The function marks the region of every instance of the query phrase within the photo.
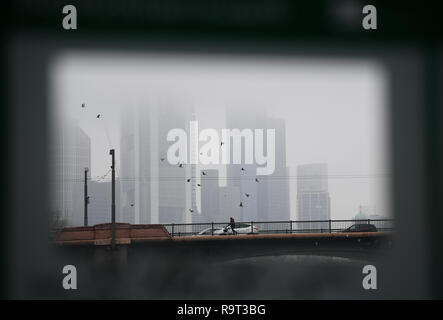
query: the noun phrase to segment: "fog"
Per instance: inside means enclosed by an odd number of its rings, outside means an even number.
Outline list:
[[[66,118],[77,123],[91,139],[91,175],[95,180],[108,172],[110,163],[109,148],[115,148],[118,155],[120,150],[121,114],[133,108],[150,108],[166,98],[179,108],[183,105],[192,106],[201,131],[205,128],[227,128],[226,111],[238,110],[239,119],[248,113],[252,116],[260,109],[269,117],[284,119],[286,128],[286,165],[289,169],[290,205],[291,219],[296,219],[297,165],[312,163],[326,163],[328,167],[331,219],[351,219],[357,214],[360,205],[376,207],[376,214],[391,217],[389,198],[389,150],[387,130],[388,114],[387,77],[382,67],[375,60],[351,59],[271,58],[234,56],[153,54],[143,53],[126,54],[104,52],[70,51],[57,56],[51,70],[51,87],[50,96],[54,123]],[[200,166],[199,169],[216,168],[220,170],[220,185],[225,185],[226,166]]]

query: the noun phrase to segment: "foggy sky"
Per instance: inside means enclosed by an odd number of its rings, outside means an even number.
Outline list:
[[[375,60],[311,59],[303,57],[289,59],[277,58],[205,56],[164,54],[143,54],[88,52],[68,52],[55,59],[51,74],[51,105],[57,117],[64,116],[74,119],[91,138],[91,172],[93,178],[106,174],[110,165],[109,148],[115,148],[119,153],[120,133],[120,112],[128,108],[143,106],[148,108],[165,96],[176,100],[179,105],[183,100],[194,105],[200,129],[209,128],[220,129],[225,127],[225,108],[235,106],[250,108],[252,113],[255,107],[265,108],[269,116],[286,119],[286,158],[291,177],[290,190],[291,218],[296,219],[296,165],[310,163],[328,163],[332,219],[350,219],[357,213],[359,205],[376,205],[378,215],[390,216],[388,178],[378,176],[390,173],[388,162],[389,151],[387,129],[387,80],[384,70]],[[226,170],[220,165],[220,176],[225,176]],[[342,177],[355,174],[359,177]],[[86,103],[86,109],[81,108],[82,103]],[[101,118],[95,119],[100,112]]]

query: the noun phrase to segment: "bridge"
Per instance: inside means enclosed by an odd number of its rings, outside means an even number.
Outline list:
[[[189,261],[215,262],[243,258],[265,256],[292,255],[309,255],[330,256],[366,260],[372,260],[386,255],[392,245],[392,225],[377,232],[345,232],[334,229],[290,229],[281,229],[269,231],[262,228],[262,233],[227,235],[198,235],[196,231],[192,232],[192,227],[198,226],[200,230],[209,224],[182,224],[189,232],[182,232],[175,234],[170,232],[171,225],[133,225],[118,222],[115,226],[115,248],[111,251],[112,224],[103,224],[94,226],[65,228],[58,232],[55,239],[55,244],[64,251],[84,255],[95,261],[105,261],[116,258],[124,263],[158,257],[174,257],[182,262]],[[332,226],[335,221],[326,225]]]

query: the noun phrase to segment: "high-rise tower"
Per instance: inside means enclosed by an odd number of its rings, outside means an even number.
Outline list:
[[[331,216],[330,207],[330,198],[328,190],[328,169],[326,164],[305,164],[297,167],[297,220],[304,221],[308,221],[329,220]],[[304,228],[319,229],[328,229],[328,223],[311,223],[302,225]]]

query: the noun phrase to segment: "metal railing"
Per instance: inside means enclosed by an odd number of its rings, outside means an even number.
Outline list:
[[[363,220],[328,220],[306,221],[248,221],[236,222],[235,230],[238,225],[245,225],[252,230],[250,233],[266,234],[297,233],[332,233],[341,232],[353,225],[367,224],[374,225],[378,231],[390,231],[394,230],[394,219],[365,219]],[[179,223],[163,224],[172,237],[197,235],[206,229],[206,235],[218,235],[216,230],[221,230],[230,224],[227,222],[209,222],[207,223]]]

